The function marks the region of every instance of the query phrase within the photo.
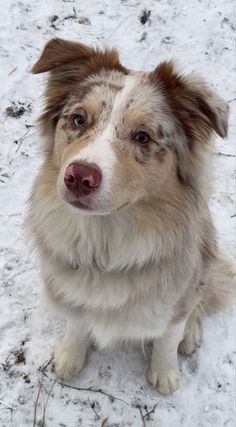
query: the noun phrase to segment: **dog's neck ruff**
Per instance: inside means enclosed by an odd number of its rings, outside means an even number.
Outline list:
[[[74,261],[69,260],[64,258],[65,257],[57,257],[57,261],[58,261],[75,272],[82,269],[85,270],[95,271],[95,270],[101,274],[111,273],[111,271],[116,273],[132,271],[140,271],[148,268],[154,263],[153,259],[148,259],[142,266],[140,265],[136,262],[132,265],[126,266],[127,265],[121,266],[116,266],[116,268],[112,269],[107,266],[102,266],[97,264],[95,258],[94,261],[90,265],[86,264],[87,265],[81,264],[81,262],[80,261],[75,259]]]
[[[51,255],[61,264],[73,270],[81,269],[94,270],[104,273],[134,270],[138,271],[151,265],[172,257],[173,253],[181,258],[188,239],[189,232],[191,235],[191,219],[186,216],[186,220],[182,225],[175,222],[175,227],[166,226],[170,223],[163,219],[160,227],[160,218],[154,218],[152,224],[145,224],[145,216],[143,224],[139,225],[132,212],[119,212],[106,216],[90,216],[80,215],[69,208],[57,198],[57,205],[50,202],[44,205],[42,211],[40,203],[36,212],[38,220],[38,229],[49,256]]]

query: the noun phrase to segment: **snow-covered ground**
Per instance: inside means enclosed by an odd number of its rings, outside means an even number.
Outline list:
[[[0,297],[0,427],[11,426],[44,425],[50,427],[65,426],[146,427],[170,427],[174,426],[197,427],[233,427],[235,423],[235,317],[233,312],[216,316],[206,321],[202,348],[189,358],[180,358],[182,377],[180,389],[171,397],[162,397],[147,384],[145,377],[150,350],[144,355],[139,347],[126,347],[111,351],[99,351],[93,348],[89,353],[88,364],[79,377],[68,383],[71,387],[62,386],[54,377],[50,361],[53,345],[61,334],[61,323],[42,308],[41,299],[42,286],[37,263],[24,239],[22,225],[25,213],[25,203],[40,162],[35,125],[35,121],[40,109],[40,97],[45,76],[33,76],[28,73],[46,41],[55,36],[78,40],[87,43],[112,45],[120,49],[122,60],[126,66],[138,69],[152,69],[160,60],[175,57],[185,71],[195,70],[203,74],[210,83],[231,105],[229,137],[226,141],[216,140],[214,159],[216,183],[211,205],[221,244],[225,252],[235,256],[235,207],[234,203],[235,129],[235,5],[234,0],[144,0],[108,0],[104,1],[74,0],[0,0],[0,92],[1,100],[0,133],[0,264],[1,270]],[[84,388],[92,390],[77,390],[70,387]],[[94,391],[101,389],[104,393]]]

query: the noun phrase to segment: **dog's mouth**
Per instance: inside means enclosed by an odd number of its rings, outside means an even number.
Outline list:
[[[105,209],[90,198],[77,198],[71,199],[67,197],[63,197],[63,200],[70,206],[75,209],[79,212],[83,212],[85,214],[96,214],[105,215],[110,213],[110,210]]]
[[[101,207],[96,206],[90,201],[92,200],[81,201],[80,199],[70,200],[64,198],[65,202],[70,205],[74,208],[84,211],[84,213],[91,213],[103,215],[111,214],[112,212],[116,212],[121,210],[126,207],[129,206],[129,202],[124,203],[121,205],[115,208],[111,209],[101,209]]]
[[[88,210],[92,211],[93,209],[93,208],[90,203],[87,203],[87,204],[78,199],[77,199],[73,201],[67,201],[67,203],[71,204],[73,207],[84,210]]]
[[[75,210],[75,209],[84,213],[85,214],[106,215],[122,210],[130,205],[130,201],[121,203],[117,207],[116,204],[110,200],[104,199],[101,193],[99,197],[94,197],[93,193],[88,196],[81,196],[77,197],[66,190],[64,186],[58,185],[58,192],[59,196],[66,204],[70,206]]]

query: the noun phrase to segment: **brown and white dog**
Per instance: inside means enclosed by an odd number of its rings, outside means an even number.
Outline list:
[[[115,50],[100,51],[79,43],[53,39],[46,46],[40,58],[33,68],[32,73],[50,72],[45,96],[46,108],[40,119],[41,133],[44,138],[43,164],[34,184],[30,202],[28,225],[38,250],[41,261],[42,272],[48,297],[61,310],[67,321],[66,333],[54,356],[56,374],[65,379],[77,374],[84,366],[88,344],[91,339],[102,347],[111,345],[121,340],[153,340],[153,348],[148,379],[162,394],[172,393],[178,387],[179,377],[177,350],[186,355],[192,353],[201,341],[203,316],[227,307],[233,295],[233,275],[230,264],[218,251],[214,230],[208,208],[208,185],[210,164],[211,138],[213,131],[222,137],[227,135],[228,105],[198,77],[192,74],[187,76],[180,75],[172,62],[163,62],[152,72],[131,71],[120,64],[118,54]]]

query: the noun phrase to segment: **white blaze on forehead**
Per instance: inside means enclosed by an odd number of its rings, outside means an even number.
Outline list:
[[[122,114],[122,111],[124,115],[124,113],[123,109],[131,95],[135,88],[136,90],[140,83],[140,75],[138,74],[136,75],[126,76],[124,88],[121,91],[117,93],[111,115],[111,122],[116,121],[118,117]]]
[[[71,164],[75,161],[83,161],[96,164],[100,168],[102,172],[102,186],[107,185],[111,180],[112,172],[116,159],[115,153],[112,148],[113,128],[109,125],[95,140],[90,143],[80,151],[79,151],[78,155],[74,156],[70,161]]]
[[[106,127],[96,139],[92,141],[84,148],[79,151],[77,155],[70,159],[70,163],[77,161],[83,161],[96,164],[101,169],[103,178],[102,179],[102,187],[109,191],[109,184],[111,181],[115,163],[117,161],[115,153],[112,146],[112,142],[114,138],[114,131],[117,120],[122,113],[123,108],[129,97],[132,91],[138,84],[140,80],[140,75],[128,76],[126,78],[125,84],[122,90],[116,94],[110,118],[109,119],[109,123],[105,125]]]

